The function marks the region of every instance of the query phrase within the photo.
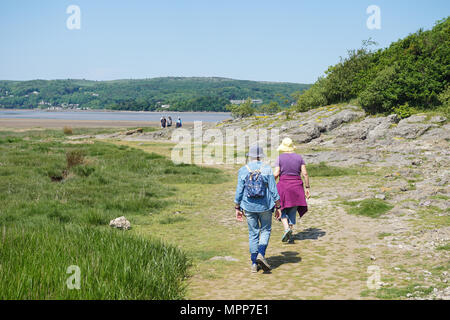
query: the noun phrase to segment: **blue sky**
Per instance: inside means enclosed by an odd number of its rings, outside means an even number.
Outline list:
[[[345,56],[348,49],[358,48],[363,40],[371,37],[383,47],[421,28],[429,29],[438,20],[450,15],[450,0],[430,0],[426,1],[406,0],[387,1],[383,0],[325,0],[321,1],[285,0],[270,1],[260,0],[177,0],[129,0],[125,1],[99,0],[1,0],[0,5],[0,79],[16,80],[81,78],[99,80],[150,78],[164,76],[217,76],[239,79],[312,83],[331,65],[339,61],[339,56]],[[365,24],[369,16],[365,9],[370,5],[378,5],[381,10],[381,30],[369,30]],[[69,30],[65,24],[70,15],[65,12],[69,5],[79,5],[81,12],[81,30]]]

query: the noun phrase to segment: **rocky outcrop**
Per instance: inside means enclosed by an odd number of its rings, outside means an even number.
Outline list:
[[[297,142],[298,143],[307,143],[314,139],[320,137],[321,133],[320,129],[318,125],[314,123],[308,123],[305,125],[301,125],[297,128],[292,129],[284,133],[283,136],[288,136],[292,137],[293,141]]]
[[[364,140],[368,139],[372,141],[381,138],[385,137],[387,130],[394,124],[399,121],[396,115],[392,115],[388,117],[368,117],[361,121],[343,127],[336,131],[336,138],[341,138],[345,142],[351,142],[360,140]]]
[[[360,112],[351,110],[344,110],[334,114],[330,115],[330,116],[325,118],[321,124],[319,124],[319,128],[321,132],[328,132],[333,130],[337,128],[341,125],[345,123],[348,123],[362,117],[364,117],[365,113],[361,111]]]
[[[427,123],[422,122],[427,118],[424,116],[411,116],[411,117],[401,120],[396,127],[392,129],[391,135],[400,137],[408,139],[415,139],[424,134],[428,130],[432,127],[436,127],[438,126],[433,124]]]
[[[307,143],[320,137],[322,133],[330,132],[344,124],[354,121],[359,118],[364,117],[365,113],[354,109],[355,107],[349,106],[348,109],[338,110],[333,109],[331,110],[321,110],[317,112],[309,112],[300,114],[295,120],[283,121],[279,119],[281,134],[282,132],[282,137],[288,136],[298,143]],[[277,127],[272,124],[271,127]]]

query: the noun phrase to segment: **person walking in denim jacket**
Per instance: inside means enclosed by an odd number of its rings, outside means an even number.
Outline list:
[[[257,272],[260,266],[265,272],[271,269],[265,258],[266,250],[270,239],[272,220],[272,214],[275,207],[276,211],[277,220],[281,215],[279,197],[274,176],[271,167],[260,161],[265,157],[263,150],[260,146],[256,145],[251,147],[247,155],[250,159],[249,163],[241,168],[238,173],[238,180],[235,197],[236,220],[243,221],[244,212],[247,219],[249,234],[249,246],[252,265],[251,266],[251,272]],[[248,196],[247,189],[245,182],[246,178],[250,173],[249,168],[251,171],[260,170],[265,185],[264,196],[256,198]]]

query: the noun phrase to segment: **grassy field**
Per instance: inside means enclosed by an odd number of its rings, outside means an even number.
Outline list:
[[[267,258],[273,269],[271,274],[250,274],[247,224],[236,222],[233,207],[236,173],[241,165],[221,165],[213,166],[175,165],[169,159],[175,144],[167,142],[81,139],[74,141],[61,130],[38,130],[25,132],[0,132],[0,271],[0,299],[311,299],[404,299],[411,293],[418,297],[427,296],[433,288],[442,289],[447,285],[437,281],[448,268],[448,244],[443,242],[424,259],[422,254],[401,249],[399,245],[408,245],[411,232],[448,226],[448,217],[438,215],[439,209],[432,206],[417,211],[417,217],[409,224],[413,229],[401,234],[395,228],[407,226],[392,214],[391,202],[373,198],[373,194],[386,185],[385,175],[399,169],[391,168],[380,170],[361,166],[337,167],[327,163],[307,165],[313,189],[308,212],[295,227],[295,244],[281,243],[282,224],[274,220]],[[368,267],[373,265],[380,266],[383,287],[378,290],[367,290]],[[132,222],[132,230],[125,231],[109,228],[109,220],[123,215]],[[73,276],[72,265],[80,268],[80,290],[69,290],[66,283]],[[74,129],[73,135],[96,134],[96,129]],[[447,196],[437,193],[434,198],[447,201]],[[422,270],[429,270],[432,274],[432,282]],[[335,185],[341,186],[341,192],[337,195]]]
[[[185,293],[184,281],[190,261],[186,254],[176,247],[153,238],[141,236],[108,227],[109,220],[124,215],[134,224],[140,218],[161,215],[161,223],[174,223],[163,214],[178,204],[168,200],[179,192],[176,183],[205,184],[217,183],[225,179],[219,170],[187,165],[176,165],[162,156],[154,153],[146,153],[137,149],[101,142],[72,145],[65,142],[63,131],[48,131],[11,132],[0,132],[0,229],[2,235],[0,245],[0,299],[182,299]],[[81,273],[81,290],[69,290],[65,280],[70,277],[67,268],[72,265],[79,266]]]

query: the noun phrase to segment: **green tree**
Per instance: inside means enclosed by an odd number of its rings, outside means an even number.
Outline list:
[[[368,48],[375,43],[369,39],[363,43],[362,49],[348,51],[348,57],[342,60],[337,64],[328,68],[324,78],[320,78],[312,87],[299,97],[295,110],[302,111],[328,104],[347,102],[355,98],[368,113],[386,113],[393,112],[396,107],[404,114],[418,110],[441,109],[445,112],[446,90],[450,76],[450,18],[448,17],[436,23],[432,30],[425,31],[421,30],[391,44],[388,48],[372,51]]]
[[[252,99],[248,98],[245,102],[239,105],[235,105],[233,104],[227,105],[226,109],[231,112],[233,118],[243,118],[248,117],[254,115],[256,110],[253,106]]]
[[[297,104],[293,108],[298,112],[304,112],[309,110],[315,108],[326,105],[328,102],[326,96],[326,89],[323,82],[328,81],[324,78],[319,78],[317,82],[308,90],[301,94],[298,98]]]
[[[395,85],[398,81],[397,70],[396,66],[389,66],[382,70],[374,80],[359,96],[359,102],[364,109],[371,113],[381,113],[387,111],[391,112],[399,99],[399,91]]]
[[[272,100],[269,104],[261,105],[258,111],[266,115],[271,115],[277,113],[281,111],[281,107],[280,106],[277,102],[273,101]]]

